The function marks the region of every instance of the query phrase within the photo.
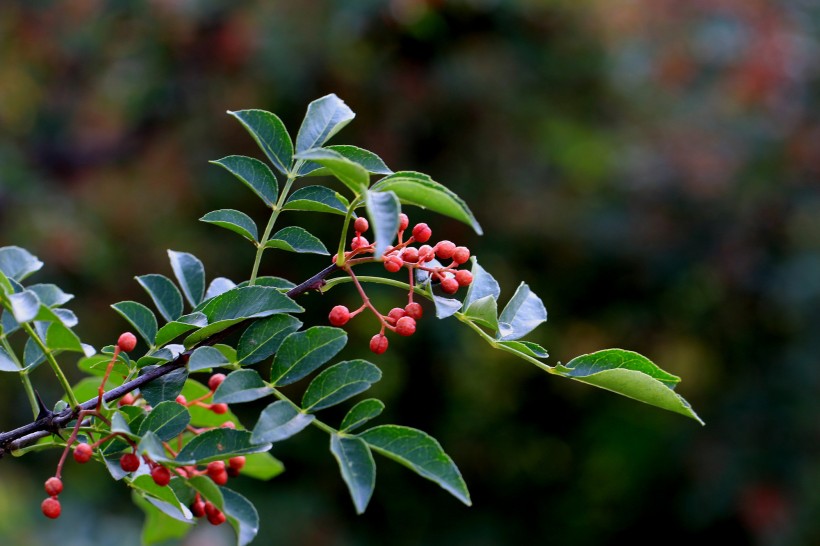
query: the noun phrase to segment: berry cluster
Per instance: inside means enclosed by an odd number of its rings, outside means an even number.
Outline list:
[[[442,291],[453,295],[459,288],[470,285],[473,279],[470,271],[457,268],[469,260],[470,250],[445,239],[432,245],[426,244],[432,237],[432,231],[426,223],[418,223],[412,228],[410,237],[404,241],[404,234],[409,226],[409,218],[403,213],[399,214],[398,240],[397,245],[388,247],[381,258],[366,255],[374,253],[374,246],[362,235],[370,229],[367,219],[360,216],[353,224],[355,234],[350,243],[350,251],[346,252],[343,269],[350,275],[362,298],[364,304],[352,312],[345,305],[338,305],[332,308],[329,314],[329,322],[335,326],[342,326],[367,308],[374,313],[382,326],[379,332],[370,339],[370,350],[377,354],[384,353],[389,345],[384,330],[390,330],[402,336],[409,336],[416,332],[416,322],[424,314],[421,305],[413,300],[415,275],[417,271],[426,272],[432,282],[440,282]],[[409,284],[408,303],[403,307],[395,307],[386,315],[379,312],[370,302],[352,269],[356,264],[381,261],[388,272],[396,273],[405,268],[409,274]],[[451,260],[447,266],[443,265],[437,260]],[[422,246],[411,246],[419,242]]]

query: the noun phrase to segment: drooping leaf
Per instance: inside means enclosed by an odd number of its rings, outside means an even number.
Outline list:
[[[254,158],[243,156],[233,155],[209,163],[222,166],[248,187],[259,197],[263,200],[268,207],[272,207],[276,204],[278,197],[278,183],[273,173],[266,164]]]
[[[248,365],[258,363],[272,355],[276,352],[287,335],[298,330],[303,323],[291,315],[285,314],[278,314],[254,322],[242,335],[237,346],[237,358],[240,365]]]
[[[347,486],[358,514],[362,514],[365,510],[375,488],[376,469],[372,454],[366,442],[360,438],[352,436],[343,436],[333,433],[330,437],[330,451],[336,459],[339,465],[341,475]]]
[[[289,226],[280,230],[272,236],[265,246],[269,248],[276,248],[293,252],[302,253],[314,253],[322,255],[329,255],[325,245],[316,237],[303,228],[296,226]]]
[[[168,250],[168,254],[172,269],[176,278],[179,283],[183,293],[192,307],[197,306],[203,299],[205,288],[205,274],[204,267],[201,261],[193,255],[189,253]]]
[[[360,401],[350,409],[341,422],[340,429],[341,432],[350,432],[366,423],[381,414],[385,406],[383,402],[374,398]]]
[[[180,317],[183,311],[183,303],[182,296],[177,288],[172,281],[163,275],[157,274],[149,274],[136,277],[137,282],[144,288],[151,298],[160,313],[167,322],[173,321]]]
[[[371,448],[409,468],[418,474],[436,483],[468,506],[471,505],[470,495],[458,469],[452,460],[443,450],[438,441],[420,430],[397,425],[382,425],[369,429],[359,435]]]
[[[393,243],[399,226],[399,214],[401,210],[399,200],[393,192],[381,192],[367,191],[365,195],[365,203],[367,212],[371,222],[371,227],[375,236],[375,248],[374,255],[377,259],[382,256],[387,247]]]
[[[224,460],[235,456],[268,451],[272,445],[266,442],[252,441],[250,432],[225,428],[217,428],[202,433],[189,441],[177,455],[176,460],[177,464],[191,464],[195,462],[201,464],[216,460]]]
[[[367,170],[362,166],[327,148],[315,148],[298,153],[295,157],[300,160],[309,161],[322,166],[326,169],[336,178],[344,184],[357,196],[362,194],[366,191],[370,184],[370,176]]]
[[[393,191],[403,203],[423,207],[463,222],[469,225],[481,236],[482,230],[474,216],[464,201],[449,189],[431,179],[428,175],[411,171],[400,171],[381,179],[371,189],[375,191]]]
[[[28,289],[34,292],[38,297],[41,303],[49,307],[57,307],[62,305],[73,299],[74,295],[66,293],[55,284],[36,284],[28,287]]]
[[[346,215],[348,204],[347,200],[337,192],[329,188],[322,186],[307,186],[292,193],[288,198],[282,210],[294,210],[332,213],[342,215]]]
[[[504,309],[499,317],[498,340],[515,340],[522,337],[547,320],[547,312],[541,299],[532,292],[526,284],[522,282]]]
[[[353,360],[341,362],[327,368],[317,375],[309,385],[302,398],[302,407],[307,411],[318,411],[330,407],[350,398],[366,390],[374,383],[380,380],[382,375],[381,370],[376,366],[364,360]]]
[[[462,303],[453,298],[439,296],[435,294],[434,295],[432,282],[427,285],[427,290],[434,303],[437,318],[443,319],[451,316],[458,312],[462,305]]]
[[[499,345],[505,346],[513,349],[523,354],[536,358],[545,359],[549,357],[548,351],[536,343],[528,341],[500,341]]]
[[[205,300],[211,299],[231,289],[237,287],[235,283],[229,279],[224,277],[216,277],[209,283],[205,296]]]
[[[219,226],[236,233],[255,243],[258,237],[258,230],[254,221],[246,214],[240,211],[232,209],[220,209],[208,213],[199,219],[201,221]]]
[[[111,305],[112,308],[132,325],[149,346],[154,345],[158,327],[157,320],[152,311],[140,303],[132,301],[125,301]]]
[[[184,367],[170,372],[144,385],[140,390],[145,400],[152,406],[156,406],[161,402],[168,400],[175,400],[182,390],[186,380],[188,372]],[[156,366],[147,366],[141,369],[140,375],[146,373]]]
[[[315,326],[304,331],[292,333],[285,338],[274,358],[271,373],[271,384],[275,386],[282,386],[296,382],[312,372],[331,359],[343,348],[347,341],[347,334],[343,329],[321,326]]]
[[[490,296],[496,301],[500,295],[500,287],[498,282],[482,267],[479,264],[475,257],[471,257],[472,265],[471,272],[473,280],[469,287],[463,303],[465,308],[468,309],[472,303],[480,299]]]
[[[24,249],[16,246],[7,246],[0,248],[0,271],[7,277],[15,281],[20,282],[33,273],[39,270],[43,266],[43,262]]]
[[[464,314],[474,322],[488,328],[494,332],[498,330],[498,320],[497,301],[491,294],[474,301],[465,309]]]
[[[259,399],[269,395],[273,393],[272,389],[268,387],[256,371],[251,369],[244,369],[231,372],[219,386],[216,391],[213,397],[214,403],[226,403],[230,404],[235,403],[247,402]]]
[[[253,504],[240,494],[235,492],[230,489],[224,487],[221,489],[224,500],[224,511],[229,522],[236,532],[237,538],[237,546],[245,546],[251,543],[258,533],[259,525],[259,516],[256,509]]]
[[[268,405],[262,412],[253,430],[252,441],[256,443],[263,442],[277,442],[288,438],[303,430],[315,419],[314,415],[301,412],[289,403],[281,400]]]
[[[334,94],[329,94],[310,103],[303,121],[298,132],[296,142],[296,152],[300,153],[310,149],[320,147],[354,118],[355,114],[345,103]],[[304,174],[301,170],[299,174]]]
[[[272,113],[261,110],[251,109],[228,113],[240,121],[263,151],[276,169],[283,174],[287,174],[291,166],[293,153],[293,143],[281,119]]]
[[[149,431],[154,432],[162,441],[167,441],[175,437],[185,430],[189,423],[191,418],[187,408],[176,402],[171,400],[161,402],[150,411],[142,422],[139,429],[139,434],[142,435]]]
[[[40,301],[38,297],[33,291],[25,290],[26,291],[8,295],[7,297],[10,304],[12,313],[16,322],[22,324],[32,321],[37,315],[40,309]]]
[[[229,364],[228,360],[222,352],[215,348],[210,346],[203,346],[195,349],[190,355],[187,366],[190,372],[205,370]]]

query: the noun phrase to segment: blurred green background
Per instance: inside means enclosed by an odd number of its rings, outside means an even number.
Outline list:
[[[532,338],[550,349],[552,363],[613,345],[636,350],[685,379],[678,390],[692,402],[708,426],[546,374],[522,362],[489,352],[470,332],[446,321],[423,320],[413,339],[396,339],[379,362],[386,376],[373,390],[388,403],[382,422],[397,422],[431,432],[457,461],[474,496],[469,510],[430,483],[381,458],[376,493],[367,514],[357,518],[322,433],[311,430],[273,449],[289,471],[267,484],[240,479],[232,485],[255,501],[263,520],[257,544],[319,545],[693,544],[820,545],[820,187],[820,5],[806,0],[589,0],[221,1],[213,0],[4,0],[0,8],[0,244],[25,246],[47,263],[37,280],[57,283],[73,294],[83,339],[100,348],[126,327],[108,305],[127,298],[147,301],[132,276],[154,272],[170,274],[165,249],[190,251],[202,258],[210,275],[242,280],[249,274],[253,251],[233,234],[195,221],[212,208],[238,208],[261,220],[264,212],[251,193],[208,160],[238,153],[262,155],[226,109],[261,108],[279,113],[294,135],[309,100],[334,91],[359,115],[333,142],[359,145],[377,152],[392,168],[425,171],[466,199],[486,231],[479,239],[464,226],[412,209],[411,221],[428,221],[437,237],[467,244],[501,283],[505,300],[522,279],[545,301],[551,318]],[[46,523],[37,509],[58,454],[46,453],[0,461],[0,543],[20,545],[137,545],[142,514],[102,468],[67,466],[63,519]],[[262,270],[299,281],[325,265],[325,258],[269,253]],[[0,380],[3,431],[27,421],[28,405],[15,377]],[[329,295],[302,298],[312,320],[322,322],[333,304],[356,302],[347,286]],[[337,220],[307,213],[284,218],[306,226],[332,246]],[[362,354],[376,324],[363,320],[353,322],[347,354]],[[186,545],[223,545],[231,533],[201,524]],[[47,400],[60,394],[44,366],[34,380]],[[252,405],[237,408],[247,427],[254,424]],[[383,292],[386,308],[399,294]]]

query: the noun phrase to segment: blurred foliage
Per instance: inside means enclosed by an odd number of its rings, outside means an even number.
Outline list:
[[[705,427],[612,395],[545,375],[500,354],[490,354],[455,323],[428,323],[381,359],[386,378],[378,388],[390,418],[436,435],[461,467],[474,495],[471,510],[390,465],[380,464],[379,486],[367,515],[356,517],[320,433],[273,449],[289,472],[251,492],[264,521],[258,542],[301,545],[553,543],[579,545],[633,543],[691,544],[693,539],[735,544],[798,545],[820,542],[819,338],[820,302],[820,6],[806,0],[588,0],[389,0],[275,2],[200,0],[5,0],[0,12],[0,243],[26,246],[48,264],[39,281],[55,281],[74,292],[82,336],[100,346],[110,342],[125,326],[107,305],[125,298],[145,299],[132,276],[165,271],[166,247],[200,255],[211,276],[248,277],[252,251],[195,218],[214,208],[254,209],[253,196],[207,160],[235,153],[258,153],[226,110],[260,107],[277,112],[293,130],[307,101],[334,91],[359,114],[343,140],[374,150],[393,168],[425,171],[467,199],[488,234],[476,241],[457,223],[431,219],[435,235],[466,242],[504,287],[524,278],[550,310],[550,322],[535,333],[557,361],[612,345],[635,349],[684,379],[681,389],[707,423]],[[69,517],[47,525],[39,520],[40,485],[56,461],[53,453],[0,462],[0,535],[16,544],[137,544],[139,515],[101,469],[67,468],[64,508]],[[27,404],[17,382],[3,381],[2,430],[26,421]],[[264,263],[265,272],[300,280],[325,265],[320,257]],[[335,302],[356,296],[339,290],[330,302],[311,295],[302,302],[319,322]],[[353,324],[351,346],[365,347],[373,325]],[[227,537],[203,528],[188,544],[218,544]],[[57,396],[50,377],[34,377],[47,400]],[[337,226],[318,224],[310,228],[327,241]],[[402,499],[388,501],[386,491],[403,491]]]

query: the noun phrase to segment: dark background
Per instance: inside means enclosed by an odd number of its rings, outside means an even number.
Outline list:
[[[263,519],[258,544],[319,545],[693,544],[807,545],[820,543],[820,335],[820,114],[820,6],[805,0],[436,1],[276,2],[69,0],[59,2],[7,0],[0,7],[0,244],[25,246],[47,263],[37,280],[57,283],[74,294],[81,336],[97,347],[110,343],[127,326],[108,306],[125,298],[147,301],[132,276],[153,272],[170,275],[165,249],[190,251],[203,259],[209,277],[248,278],[253,250],[231,233],[195,221],[210,209],[237,207],[264,225],[264,211],[250,192],[208,160],[238,153],[262,156],[227,109],[262,108],[278,113],[295,135],[308,101],[334,91],[359,115],[334,141],[373,149],[393,168],[426,171],[466,199],[486,231],[480,239],[463,226],[412,208],[411,221],[429,221],[435,236],[466,244],[502,283],[504,300],[522,279],[545,301],[551,320],[532,335],[551,352],[551,364],[612,345],[637,350],[685,379],[678,390],[692,402],[708,426],[557,377],[488,349],[469,331],[447,321],[423,320],[414,338],[394,341],[379,362],[386,376],[372,391],[388,403],[382,422],[397,422],[431,432],[459,464],[474,498],[472,509],[383,458],[375,495],[366,516],[356,517],[322,433],[312,430],[273,449],[289,470],[268,484],[239,480],[233,486],[253,499]],[[141,513],[101,467],[67,466],[63,519],[46,523],[37,509],[58,454],[51,452],[0,462],[0,543],[20,545],[137,544]],[[270,252],[262,271],[301,280],[325,265],[325,258]],[[25,423],[30,411],[16,377],[0,377],[3,430]],[[333,304],[356,302],[348,285],[324,297],[308,296],[300,302],[319,323]],[[336,225],[318,214],[282,217],[303,224],[332,246]],[[351,324],[348,354],[362,355],[375,324],[362,319]],[[187,545],[224,544],[231,533],[201,524]],[[43,366],[33,380],[45,397],[59,396],[53,377]],[[252,427],[254,406],[239,415]]]

